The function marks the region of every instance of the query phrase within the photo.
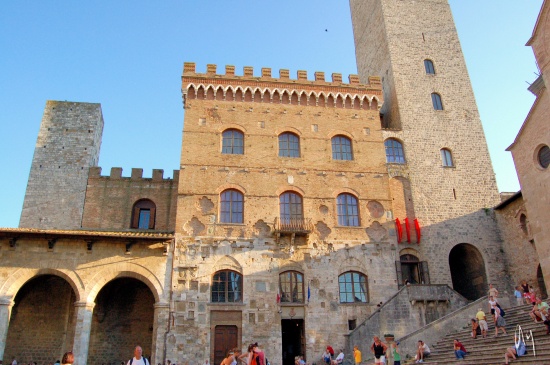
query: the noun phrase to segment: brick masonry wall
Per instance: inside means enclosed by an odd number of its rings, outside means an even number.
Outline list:
[[[86,198],[81,227],[89,229],[127,229],[131,228],[132,211],[134,204],[141,199],[148,199],[154,202],[156,207],[155,220],[155,230],[173,231],[175,223],[177,190],[179,171],[174,171],[173,178],[163,178],[163,170],[153,170],[153,178],[142,178],[142,169],[132,169],[132,177],[122,177],[122,168],[112,168],[110,176],[101,176],[101,168],[95,167],[90,169],[90,175],[87,183]]]
[[[100,149],[103,126],[103,119],[100,104],[47,101],[37,140],[20,220],[19,227],[50,229],[80,229],[89,167],[97,164]]]
[[[280,104],[272,102],[213,100],[192,98],[187,94],[176,225],[176,244],[173,275],[175,326],[168,336],[167,358],[184,363],[203,363],[206,359],[213,360],[213,312],[242,312],[233,324],[242,329],[241,348],[253,341],[259,341],[272,363],[281,363],[282,332],[281,319],[304,318],[306,343],[304,354],[309,362],[316,362],[327,343],[342,349],[345,343],[343,335],[348,333],[348,320],[362,321],[376,309],[376,304],[389,298],[397,288],[394,262],[397,250],[392,212],[394,204],[405,206],[403,195],[396,203],[391,198],[378,109],[331,108],[308,104]],[[274,222],[279,216],[279,196],[285,191],[293,191],[303,196],[303,216],[312,220],[314,228],[306,237],[296,236],[295,240],[284,234],[279,238],[274,233]],[[220,269],[232,269],[244,275],[243,301],[239,304],[211,304],[211,283],[213,274]],[[304,276],[306,293],[309,282],[312,300],[304,305],[277,305],[276,298],[280,273],[288,270],[300,271]],[[341,304],[339,298],[338,275],[350,270],[357,271],[368,277],[369,303]],[[237,189],[244,194],[244,224],[224,224],[219,222],[220,193],[227,188]],[[343,192],[353,193],[359,200],[360,227],[342,227],[337,224],[336,196]],[[244,155],[221,154],[221,133],[228,128],[240,129],[244,135]],[[300,137],[300,158],[283,158],[278,156],[278,135],[286,131],[294,133]],[[345,134],[352,140],[354,159],[350,161],[332,160],[331,136]],[[299,82],[290,89],[309,92],[328,86],[322,82]],[[250,81],[226,76],[221,79],[228,87],[247,86]],[[184,93],[188,83],[199,84],[184,72]],[[345,90],[351,94],[364,92],[364,86],[359,86],[357,90]],[[262,77],[262,82],[280,82]],[[290,317],[291,308],[296,314]]]
[[[447,1],[351,0],[351,7],[359,75],[364,80],[369,74],[382,76],[385,93],[384,122],[394,129],[383,131],[384,139],[392,137],[403,142],[407,169],[390,175],[406,177],[410,182],[414,213],[422,228],[422,244],[417,248],[420,258],[429,262],[431,279],[438,283],[452,284],[448,261],[450,252],[455,245],[462,243],[473,244],[483,257],[488,279],[502,287],[508,287],[508,283],[502,281],[505,268],[499,258],[501,246],[494,217],[484,213],[483,208],[491,208],[499,202],[497,187],[473,93],[450,9]],[[442,167],[440,148],[448,148],[452,153],[455,167]],[[433,110],[431,98],[433,91],[441,94],[444,110]],[[436,75],[427,75],[422,62],[426,59],[432,60],[435,66]],[[415,18],[414,22],[402,21]]]

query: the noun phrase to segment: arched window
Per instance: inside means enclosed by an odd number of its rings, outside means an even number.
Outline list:
[[[242,302],[242,276],[240,273],[230,270],[222,270],[215,273],[212,280],[211,301],[214,303],[227,303]]]
[[[279,281],[280,303],[304,303],[304,285],[303,274],[295,271],[287,271],[279,274]]]
[[[156,206],[151,200],[147,199],[143,199],[136,202],[133,207],[132,213],[131,228],[138,229],[154,229],[155,225],[155,216]]]
[[[442,165],[445,167],[453,167],[454,165],[451,151],[448,149],[444,148],[440,150],[441,154],[442,161]]]
[[[340,303],[368,303],[369,300],[368,295],[368,281],[366,276],[358,272],[350,271],[340,275],[338,279],[339,281],[339,287]]]
[[[332,158],[335,160],[353,160],[353,156],[351,144],[351,140],[347,137],[341,135],[337,135],[332,138]]]
[[[284,193],[280,195],[280,219],[283,224],[288,224],[295,220],[302,220],[303,216],[303,212],[302,197],[298,194],[290,191]]]
[[[428,59],[425,59],[424,61],[425,71],[426,69],[426,74],[430,75],[434,75],[435,73],[434,65],[432,61]]]
[[[220,223],[243,223],[243,205],[244,198],[242,193],[236,190],[230,189],[222,192],[220,196]]]
[[[242,132],[238,130],[234,129],[227,129],[222,134],[222,154],[244,154],[244,136]]]
[[[550,148],[546,145],[544,145],[539,151],[537,155],[538,161],[541,167],[545,169],[550,165]]]
[[[392,139],[388,139],[384,142],[386,154],[386,159],[387,163],[395,163],[404,164],[405,162],[404,153],[402,144],[398,140]]]
[[[359,219],[358,202],[356,197],[350,194],[344,193],[337,196],[337,202],[338,225],[343,226],[359,226]]]
[[[519,220],[520,222],[520,227],[522,231],[525,235],[528,235],[529,232],[528,231],[527,217],[526,215],[522,213]]]
[[[292,133],[286,132],[279,135],[279,157],[291,157],[295,158],[300,157],[300,144],[299,137]]]
[[[433,93],[431,94],[433,106],[434,110],[443,110],[443,107],[441,97],[438,93]]]

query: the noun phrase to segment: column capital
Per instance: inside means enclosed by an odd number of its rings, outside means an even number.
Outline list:
[[[10,307],[14,305],[14,303],[11,299],[3,298],[1,299],[0,300],[0,306],[6,306]]]
[[[154,308],[157,309],[165,309],[169,308],[169,303],[165,302],[156,302],[158,303],[154,303]]]
[[[95,303],[93,302],[75,302],[74,305],[77,308],[86,308],[91,310],[95,307]]]

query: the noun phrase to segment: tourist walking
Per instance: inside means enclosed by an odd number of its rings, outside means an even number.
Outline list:
[[[146,358],[145,359],[142,355],[143,350],[142,349],[139,345],[135,347],[134,352],[134,357],[128,361],[127,365],[150,365]]]
[[[385,354],[387,350],[387,345],[382,342],[378,336],[374,336],[373,339],[373,343],[370,348],[371,352],[374,354],[375,358],[375,364],[385,364]]]

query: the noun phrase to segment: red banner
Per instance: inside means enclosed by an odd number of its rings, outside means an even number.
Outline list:
[[[416,229],[417,244],[420,244],[421,238],[421,229],[417,218],[414,219],[415,231]]]
[[[398,218],[397,217],[395,221],[397,236],[397,242],[400,243],[401,243],[402,237],[402,229],[401,224]]]

